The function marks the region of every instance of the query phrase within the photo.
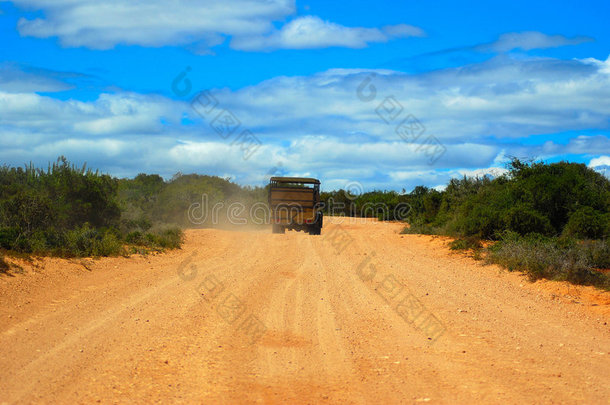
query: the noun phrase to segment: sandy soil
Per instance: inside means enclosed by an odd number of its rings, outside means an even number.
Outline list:
[[[189,230],[184,249],[158,255],[92,260],[43,259],[0,278],[0,403],[60,402],[65,403],[115,402],[300,403],[610,403],[610,299],[607,293],[557,282],[528,283],[522,275],[483,265],[461,254],[450,253],[444,239],[400,234],[401,225],[329,218],[320,237],[293,232],[278,236],[265,231]]]

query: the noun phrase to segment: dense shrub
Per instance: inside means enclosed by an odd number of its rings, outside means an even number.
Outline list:
[[[509,230],[525,235],[533,232],[548,236],[569,235],[582,238],[600,238],[608,235],[610,216],[610,180],[582,164],[562,162],[550,164],[538,163],[527,164],[515,159],[510,164],[508,173],[493,179],[488,177],[452,179],[443,193],[420,186],[408,195],[406,200],[414,208],[408,221],[421,227],[427,224],[432,225],[442,233],[457,236],[476,236],[495,240],[502,231]]]
[[[0,168],[0,247],[14,251],[35,253],[58,252],[80,255],[84,252],[99,251],[104,252],[109,251],[111,236],[97,235],[97,229],[114,227],[119,223],[120,210],[116,200],[117,180],[109,176],[83,168],[77,168],[70,164],[62,157],[45,171],[35,168],[31,165],[24,168],[10,168],[5,166]],[[94,242],[99,244],[93,248]],[[83,241],[88,238],[92,240]]]
[[[57,162],[49,166],[47,170],[41,170],[30,165],[23,168],[0,167],[0,248],[18,252],[67,256],[105,256],[125,253],[125,244],[135,243],[152,248],[177,248],[181,245],[182,231],[176,227],[149,233],[154,216],[155,200],[165,184],[159,176],[138,176],[134,181],[136,185],[128,196],[138,203],[141,210],[138,218],[129,218],[121,208],[121,200],[118,194],[120,181],[108,175],[69,164],[65,158],[60,157]],[[134,241],[133,232],[148,232],[141,240]]]
[[[545,234],[545,235],[553,233],[553,229],[550,222],[549,218],[537,211],[530,205],[522,203],[508,209],[503,216],[501,225],[507,230],[513,231],[519,234],[524,235],[531,233]]]
[[[582,207],[571,214],[563,232],[564,235],[580,238],[597,239],[610,236],[608,235],[610,216],[606,213],[605,215],[591,207]]]
[[[134,231],[127,234],[125,238],[126,242],[135,246],[152,248],[157,249],[162,249],[169,248],[171,249],[180,247],[183,240],[183,232],[177,227],[165,227],[167,228],[155,229],[150,232],[145,233],[138,231]]]
[[[496,209],[491,205],[482,203],[478,198],[473,201],[467,201],[459,209],[450,223],[444,224],[439,224],[439,227],[443,227],[449,234],[461,236],[476,236],[480,238],[491,238],[502,226],[502,212]]]
[[[103,230],[92,228],[90,224],[86,223],[83,225],[73,230],[66,232],[65,237],[65,243],[63,248],[59,249],[59,253],[66,256],[105,256],[118,255],[123,253],[123,245],[118,235],[114,232],[110,230]]]
[[[211,176],[193,174],[183,175],[179,173],[166,183],[160,176],[141,174],[132,179],[121,179],[119,185],[119,202],[123,211],[122,220],[122,227],[127,230],[137,230],[144,234],[155,224],[173,224],[184,227],[207,227],[216,225],[226,219],[226,210],[232,202],[241,202],[247,207],[256,202],[267,202],[267,190],[262,187],[242,187],[225,179]],[[202,216],[201,221],[192,222],[188,216],[189,208],[194,204],[206,210],[208,215]],[[214,219],[211,211],[215,205],[219,208]]]
[[[512,269],[526,270],[534,280],[540,277],[565,280],[583,284],[607,285],[608,278],[594,269],[609,267],[610,255],[607,239],[610,235],[610,180],[582,164],[562,162],[550,164],[538,163],[525,163],[515,159],[508,166],[508,173],[494,178],[465,178],[451,181],[443,193],[418,186],[407,198],[413,208],[405,233],[434,233],[450,235],[457,238],[450,246],[455,249],[470,248],[473,244],[469,238],[500,240],[488,253],[489,260]]]
[[[320,197],[323,204],[325,215],[337,215],[355,217],[359,217],[376,218],[380,220],[404,220],[411,208],[407,201],[409,196],[399,194],[394,191],[374,191],[363,193],[359,195],[350,195],[346,190],[338,190],[330,192],[322,192]]]
[[[593,267],[597,269],[603,269],[607,270],[610,269],[610,240],[606,239],[607,240],[587,240],[581,242],[581,247],[587,259],[588,263]]]
[[[148,246],[160,248],[178,248],[182,244],[183,238],[183,233],[179,228],[175,227],[167,227],[165,228],[156,229],[151,232],[146,234],[144,239],[148,241],[147,247]]]

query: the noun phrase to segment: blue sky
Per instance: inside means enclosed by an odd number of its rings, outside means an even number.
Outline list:
[[[176,172],[220,175],[242,184],[262,185],[270,174],[320,177],[326,190],[360,182],[364,189],[412,189],[416,184],[439,187],[455,176],[501,173],[509,156],[555,161],[564,160],[582,162],[604,173],[610,166],[610,28],[607,23],[610,7],[608,1],[543,1],[483,2],[355,1],[345,2],[276,0],[134,1],[17,0],[0,2],[0,164],[21,165],[30,161],[43,166],[61,155],[120,177],[146,172],[170,177]]]

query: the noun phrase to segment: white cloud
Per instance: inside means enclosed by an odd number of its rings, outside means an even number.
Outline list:
[[[515,60],[501,58],[465,68],[449,69],[417,75],[385,70],[372,71],[336,69],[310,76],[280,77],[237,90],[212,90],[221,108],[231,111],[242,123],[242,129],[250,129],[263,142],[260,150],[245,162],[239,145],[230,145],[234,138],[222,139],[186,103],[157,96],[122,92],[102,94],[93,101],[62,100],[29,92],[0,92],[0,161],[20,165],[31,160],[42,165],[62,154],[89,161],[90,166],[106,168],[117,175],[132,175],[142,171],[158,172],[168,177],[177,171],[229,175],[239,181],[260,184],[270,169],[280,167],[283,175],[306,174],[324,179],[327,185],[350,181],[361,181],[365,187],[408,188],[423,183],[432,186],[443,184],[452,176],[482,175],[498,169],[506,155],[547,158],[568,154],[599,156],[589,164],[604,166],[610,149],[610,138],[606,135],[610,105],[610,74],[602,70],[605,62],[542,60]],[[523,144],[521,138],[536,134],[550,134],[581,129],[598,129],[600,134],[575,136],[567,142],[552,141]],[[424,135],[406,142],[395,132],[396,125],[408,115],[416,116],[425,128]],[[421,145],[433,134],[447,149],[433,165]],[[387,124],[378,114],[391,95],[403,109]],[[193,124],[181,124],[184,117]]]
[[[487,167],[473,170],[469,169],[435,170],[430,169],[426,170],[393,171],[388,174],[393,184],[401,184],[406,190],[410,191],[416,186],[424,184],[439,191],[444,190],[448,182],[452,179],[460,179],[464,177],[483,177],[488,175],[492,177],[498,177],[506,173],[506,169],[498,167]]]
[[[237,37],[232,40],[231,46],[236,49],[252,51],[266,49],[307,49],[333,47],[364,48],[370,43],[379,42],[386,42],[390,39],[413,36],[424,36],[423,31],[419,28],[403,24],[392,26],[387,26],[380,29],[374,28],[348,27],[323,20],[315,16],[303,16],[295,19],[284,25],[281,29],[264,36],[247,36]]]
[[[610,75],[610,55],[605,61],[601,61],[594,58],[589,58],[580,60],[584,63],[589,64],[594,66],[601,72]]]
[[[590,64],[577,61],[539,60],[516,60],[503,57],[463,68],[447,69],[416,75],[386,71],[333,70],[306,77],[279,77],[233,92],[226,90],[215,93],[224,105],[236,113],[244,123],[270,135],[280,137],[287,133],[300,136],[331,133],[346,139],[359,139],[360,133],[386,140],[397,140],[398,136],[395,130],[398,123],[408,115],[416,116],[426,128],[426,134],[434,135],[445,143],[461,143],[491,136],[498,138],[517,138],[531,135],[596,128],[608,128],[608,113],[610,109],[610,75]],[[397,116],[387,124],[378,113],[383,113],[383,101],[388,108],[395,101]]]
[[[87,47],[95,49],[108,49],[120,44],[153,47],[168,46],[184,46],[197,53],[209,53],[211,48],[221,44],[230,36],[232,48],[246,50],[277,49],[305,49],[329,47],[362,48],[373,42],[386,42],[391,39],[425,35],[420,28],[404,24],[375,28],[349,27],[322,20],[315,16],[298,17],[283,25],[279,30],[274,27],[273,22],[282,22],[295,13],[295,0],[212,0],[198,1],[176,0],[168,3],[162,0],[148,0],[144,2],[128,2],[117,0],[100,1],[92,0],[13,0],[17,6],[26,9],[43,11],[45,16],[32,19],[22,18],[17,22],[20,35],[41,38],[58,37],[62,45],[69,47]]]
[[[423,178],[430,180],[434,183],[438,183],[442,182],[446,179],[454,178],[473,177],[486,177],[484,176],[498,177],[508,172],[508,170],[500,167],[485,167],[487,168],[471,169],[455,169],[443,171],[430,170],[400,171],[393,171],[388,173],[391,179],[398,181],[417,181]],[[430,185],[430,181],[426,182]]]
[[[164,119],[177,123],[180,119],[184,105],[158,96],[151,96],[132,93],[110,94],[101,94],[95,102],[83,102],[75,100],[62,101],[51,97],[30,93],[8,93],[0,91],[0,128],[22,128],[37,132],[69,136],[86,136],[136,134],[155,134],[160,132],[162,125],[160,120]]]
[[[497,177],[501,176],[504,174],[509,173],[507,169],[499,167],[488,167],[490,168],[474,169],[475,170],[467,169],[461,169],[456,171],[462,177],[464,176],[469,177],[479,177],[481,178],[486,176]]]
[[[281,20],[295,11],[294,0],[233,0],[229,2],[221,0],[190,1],[180,0],[169,2],[161,0],[148,0],[144,2],[109,0],[101,2],[96,0],[13,0],[18,7],[34,10],[43,10],[46,15],[42,18],[29,19],[21,18],[18,23],[20,35],[40,38],[59,37],[63,45],[73,47],[83,46],[96,49],[108,49],[118,44],[152,46],[199,44],[199,47],[214,46],[224,41],[223,36],[237,36],[260,35],[270,30],[272,21]]]
[[[610,155],[603,155],[596,158],[591,159],[588,166],[589,167],[595,170],[609,178],[610,178]],[[610,148],[607,150],[610,151]]]
[[[593,168],[601,166],[609,166],[610,168],[610,156],[602,156],[595,158],[591,159],[590,164],[589,162],[589,167]]]

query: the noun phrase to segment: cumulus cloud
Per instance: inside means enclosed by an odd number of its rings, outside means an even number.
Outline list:
[[[194,1],[180,0],[169,2],[161,0],[148,0],[144,2],[128,2],[117,0],[110,0],[102,2],[94,0],[13,0],[17,6],[26,9],[44,11],[45,17],[32,19],[21,18],[18,23],[18,29],[21,35],[40,38],[59,37],[62,45],[76,47],[83,46],[95,49],[108,49],[118,44],[152,46],[199,44],[199,46],[214,46],[224,41],[224,36],[236,36],[259,35],[269,31],[273,21],[281,20],[295,11],[294,0],[234,0],[230,2],[219,0]]]
[[[433,134],[446,143],[462,143],[486,137],[513,139],[531,135],[592,128],[607,128],[610,108],[610,75],[589,64],[578,61],[540,60],[514,60],[507,58],[497,58],[490,61],[462,68],[447,69],[416,75],[392,71],[333,70],[306,77],[279,77],[236,91],[223,90],[217,93],[218,97],[246,123],[272,136],[280,137],[286,133],[300,135],[335,133],[346,139],[359,139],[365,135],[387,140],[397,140],[396,126],[408,116],[414,116],[426,127],[426,134]]]
[[[20,35],[41,38],[58,37],[64,46],[73,47],[83,46],[95,49],[109,49],[119,44],[157,47],[170,45],[185,46],[198,53],[210,53],[210,48],[221,44],[230,36],[232,48],[251,51],[266,49],[305,49],[329,47],[362,48],[373,42],[385,42],[391,39],[425,35],[420,28],[404,24],[375,28],[347,27],[312,16],[295,18],[282,26],[278,31],[272,23],[284,21],[296,11],[294,0],[234,0],[230,2],[219,0],[192,1],[177,0],[170,3],[160,0],[149,0],[145,2],[128,2],[113,0],[101,2],[93,0],[13,0],[16,5],[25,9],[44,11],[44,17],[30,19],[22,18],[17,22]]]
[[[260,184],[271,169],[280,167],[283,175],[310,175],[336,185],[356,180],[368,187],[407,188],[419,184],[439,186],[452,176],[491,174],[506,155],[551,158],[568,154],[592,157],[610,149],[610,140],[607,135],[610,106],[610,74],[604,70],[607,61],[514,60],[507,58],[498,58],[481,64],[414,75],[388,70],[335,69],[309,76],[279,77],[237,90],[211,89],[219,108],[229,111],[242,122],[238,133],[245,129],[252,131],[263,144],[246,162],[239,145],[232,144],[236,135],[223,140],[209,125],[213,117],[202,118],[192,110],[190,104],[158,96],[123,92],[104,93],[92,101],[62,100],[30,92],[0,92],[0,160],[19,165],[30,160],[43,164],[61,154],[86,159],[91,165],[107,168],[117,175],[132,175],[142,171],[157,172],[169,176],[179,170],[230,176],[245,183]],[[575,136],[567,142],[532,142],[531,134],[550,134],[596,128],[600,134]],[[434,136],[446,149],[432,165],[424,147],[429,136]],[[607,162],[600,157],[590,165],[602,166]],[[404,122],[402,132],[396,130]]]
[[[323,20],[315,16],[306,16],[297,18],[282,26],[281,30],[276,30],[269,35],[261,36],[237,37],[232,40],[231,46],[236,49],[252,51],[266,49],[307,49],[333,47],[362,48],[373,42],[385,42],[395,38],[415,36],[423,36],[424,32],[420,28],[404,24],[390,26],[386,26],[381,29],[374,28],[348,27]]]
[[[598,157],[591,159],[587,166],[601,173],[610,178],[610,155],[603,155]],[[605,150],[610,150],[609,148]]]
[[[136,134],[149,135],[159,133],[163,126],[161,119],[177,124],[181,117],[182,112],[178,103],[161,97],[131,93],[109,94],[101,94],[94,102],[84,102],[72,99],[65,101],[32,93],[9,93],[0,91],[0,128],[5,129],[27,129],[34,133],[45,133],[51,136],[81,137],[108,136],[120,136],[126,134]]]
[[[589,167],[593,167],[606,166],[610,166],[610,156],[602,156],[595,158],[591,159],[590,164],[589,162]]]

